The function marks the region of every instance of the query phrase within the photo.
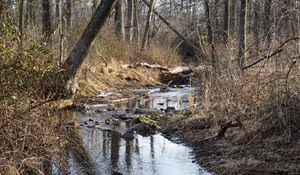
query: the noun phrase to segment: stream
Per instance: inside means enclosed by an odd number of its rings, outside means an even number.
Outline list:
[[[83,145],[80,149],[72,149],[72,147],[67,150],[67,154],[68,174],[81,175],[85,174],[124,175],[208,175],[210,174],[193,161],[192,149],[182,144],[175,143],[167,139],[160,133],[148,136],[144,136],[134,133],[134,139],[126,139],[122,138],[120,133],[124,133],[129,128],[133,126],[130,120],[121,120],[120,125],[109,125],[105,122],[113,116],[127,116],[134,115],[134,109],[140,108],[151,109],[155,109],[163,111],[172,110],[173,112],[188,109],[191,104],[191,100],[194,89],[187,86],[183,86],[179,88],[171,88],[165,92],[161,92],[153,89],[147,94],[140,98],[129,100],[119,100],[112,102],[114,104],[98,104],[89,106],[88,112],[76,112],[74,115],[77,119],[80,126],[77,133],[71,135],[79,140],[75,144],[79,142]],[[52,174],[62,174],[58,167],[53,166],[53,170]],[[84,154],[84,156],[75,156],[78,154]]]

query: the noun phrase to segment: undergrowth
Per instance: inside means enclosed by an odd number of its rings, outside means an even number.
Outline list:
[[[51,95],[46,92],[50,92],[49,87],[54,87],[56,83],[60,82],[60,76],[58,76],[59,68],[54,61],[53,55],[43,46],[36,41],[24,41],[23,47],[20,43],[20,35],[15,25],[2,18],[0,24],[0,108],[0,174],[38,174],[49,167],[51,156],[55,151],[56,138],[51,128],[55,121],[47,102],[51,100]]]
[[[283,45],[280,43],[274,43],[274,48],[267,53],[262,53],[252,56],[248,56],[245,65],[245,70],[240,70],[233,55],[229,54],[233,51],[226,51],[227,55],[223,54],[219,55],[220,59],[220,67],[219,72],[213,74],[209,71],[200,75],[203,81],[203,88],[200,114],[213,120],[216,126],[221,126],[230,121],[241,121],[243,124],[243,129],[248,133],[238,140],[243,143],[248,143],[254,139],[264,139],[274,137],[280,137],[282,141],[287,142],[297,140],[300,136],[300,78],[299,51],[297,50],[298,38],[291,40]],[[252,64],[262,58],[263,58],[258,64]],[[276,53],[279,48],[283,51]],[[229,48],[222,48],[225,50]]]

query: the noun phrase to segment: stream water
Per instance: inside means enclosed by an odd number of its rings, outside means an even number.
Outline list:
[[[119,126],[108,126],[105,122],[105,120],[116,114],[123,115],[128,115],[128,111],[141,107],[145,108],[165,110],[169,108],[176,110],[182,110],[190,107],[190,100],[193,89],[189,87],[183,87],[170,89],[166,92],[154,92],[141,98],[127,101],[116,101],[114,105],[118,108],[113,110],[108,110],[110,105],[101,104],[90,106],[88,113],[76,113],[78,121],[81,125],[78,136],[82,141],[83,147],[80,152],[84,152],[84,154],[88,154],[87,158],[83,158],[79,159],[76,152],[71,149],[68,152],[68,158],[69,174],[79,175],[84,174],[93,174],[116,175],[119,173],[125,175],[206,175],[211,174],[202,169],[198,164],[194,163],[190,148],[183,145],[168,140],[159,133],[158,134],[146,137],[136,134],[134,140],[127,140],[122,138],[120,133],[124,133],[131,126],[131,122],[122,121]],[[54,168],[53,174],[60,174],[57,168]],[[95,127],[95,122],[98,125]],[[89,162],[84,164],[84,161]],[[89,165],[88,170],[86,165]]]

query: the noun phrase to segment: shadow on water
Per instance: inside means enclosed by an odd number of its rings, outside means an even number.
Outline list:
[[[175,175],[205,175],[210,174],[193,162],[190,148],[170,141],[158,133],[158,134],[146,137],[136,134],[134,140],[127,140],[121,137],[121,133],[123,133],[129,128],[133,126],[132,122],[128,122],[122,121],[119,127],[105,124],[106,119],[111,118],[111,112],[95,112],[99,107],[91,106],[89,113],[74,113],[62,114],[62,118],[77,119],[77,122],[81,125],[79,129],[71,128],[64,134],[68,141],[63,158],[60,158],[61,162],[67,162],[67,165],[61,165],[67,169],[63,170],[57,166],[53,174],[72,174],[76,175],[91,174],[98,174],[111,175],[117,172],[126,175],[166,175],[170,174]],[[140,106],[145,106],[158,109],[170,107],[170,103],[176,110],[186,109],[188,106],[187,91],[181,89],[180,92],[154,93],[143,99],[121,103],[118,102],[118,110],[124,109],[121,113],[129,109],[131,110]]]

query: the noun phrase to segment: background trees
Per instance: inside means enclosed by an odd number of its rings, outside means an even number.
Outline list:
[[[111,31],[114,22],[114,32],[109,32],[121,40],[131,44],[138,49],[150,50],[155,47],[163,47],[167,49],[173,49],[181,54],[184,62],[190,58],[196,58],[198,51],[201,51],[201,57],[207,57],[206,51],[210,50],[210,56],[211,62],[215,65],[216,60],[221,53],[218,48],[223,47],[232,48],[233,53],[235,58],[241,67],[243,60],[249,61],[244,55],[248,53],[262,53],[269,49],[271,49],[274,43],[299,35],[299,2],[296,0],[287,0],[283,1],[275,0],[265,0],[261,1],[255,0],[245,4],[245,0],[155,0],[151,1],[133,0],[118,1],[106,27]],[[87,23],[95,11],[100,1],[96,0],[91,1],[59,0],[42,0],[38,1],[28,0],[2,0],[1,5],[1,13],[6,9],[19,9],[19,11],[9,10],[9,14],[10,20],[19,25],[20,34],[24,32],[25,40],[29,40],[40,36],[44,36],[43,41],[47,42],[51,39],[55,41],[60,39],[62,33],[65,33],[65,43],[70,43],[64,51],[66,56],[78,38],[78,33],[82,32],[84,27]],[[153,3],[153,10],[160,14],[159,18],[144,2]],[[166,25],[165,26],[165,21],[171,26],[179,33],[174,32]],[[66,30],[66,32],[59,32],[59,26]],[[182,36],[190,41],[185,41]],[[201,59],[193,59],[194,62]],[[195,47],[199,48],[196,53]],[[160,17],[166,20],[163,22]]]

